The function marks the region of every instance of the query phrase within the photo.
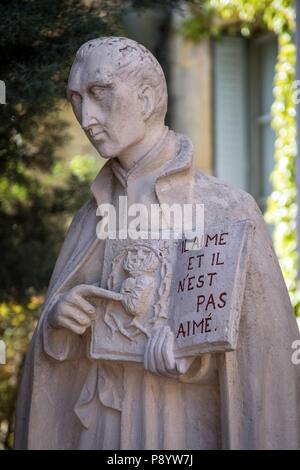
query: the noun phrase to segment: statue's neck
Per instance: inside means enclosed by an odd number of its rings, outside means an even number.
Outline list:
[[[156,127],[149,131],[141,141],[137,143],[132,147],[128,149],[120,156],[118,156],[118,161],[122,167],[126,171],[131,171],[135,167],[141,165],[142,161],[146,159],[148,154],[152,153],[152,149],[159,145],[162,139],[166,136],[168,128],[164,125],[160,125],[159,127]]]

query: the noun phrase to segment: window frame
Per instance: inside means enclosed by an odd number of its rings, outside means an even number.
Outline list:
[[[249,153],[249,188],[250,192],[256,200],[263,213],[266,207],[268,196],[263,195],[263,182],[261,144],[260,128],[266,124],[271,125],[272,118],[271,113],[263,114],[260,113],[260,97],[258,92],[260,84],[260,69],[258,48],[268,43],[277,42],[277,38],[275,34],[268,32],[252,37],[249,41],[249,81],[248,85],[249,89],[249,134],[250,132],[249,140],[250,144]]]

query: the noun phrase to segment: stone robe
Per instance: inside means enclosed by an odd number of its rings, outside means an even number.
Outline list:
[[[18,399],[15,439],[15,448],[42,449],[292,449],[299,447],[299,368],[291,363],[292,342],[300,337],[287,291],[263,218],[253,198],[246,193],[193,169],[192,162],[192,145],[187,138],[169,131],[162,139],[128,174],[113,160],[108,161],[92,185],[93,197],[76,214],[67,235],[53,273],[43,311],[28,352]],[[216,224],[221,221],[232,222],[243,219],[250,219],[255,228],[244,294],[237,349],[232,352],[202,355],[195,359],[187,372],[175,380],[154,375],[144,369],[143,365],[108,361],[94,361],[87,358],[86,346],[89,340],[89,330],[82,337],[65,330],[54,330],[48,326],[47,317],[60,295],[79,284],[99,282],[104,251],[104,242],[96,238],[96,205],[109,202],[116,203],[119,195],[128,195],[129,202],[158,203],[202,203],[205,208],[205,225]]]

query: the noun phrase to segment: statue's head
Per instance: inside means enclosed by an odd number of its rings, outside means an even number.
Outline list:
[[[143,245],[137,244],[134,246],[129,248],[127,255],[123,263],[123,269],[128,272],[133,274],[136,273],[150,273],[155,271],[159,263],[157,254],[151,249]]]
[[[167,89],[164,74],[157,60],[145,47],[130,39],[118,37],[104,37],[89,41],[81,46],[77,53],[69,75],[68,94],[76,117],[91,142],[101,155],[106,158],[119,156],[130,147],[143,140],[147,132],[154,127],[163,126],[167,107]]]

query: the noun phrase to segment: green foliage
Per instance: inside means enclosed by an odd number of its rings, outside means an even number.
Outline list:
[[[64,98],[68,72],[76,50],[86,40],[102,35],[122,33],[120,20],[123,10],[132,4],[136,9],[180,6],[180,0],[137,0],[133,1],[111,0],[100,0],[89,2],[82,0],[2,0],[0,4],[0,33],[1,79],[6,82],[7,105],[0,105],[0,250],[1,254],[0,275],[0,337],[7,343],[7,364],[0,367],[0,447],[12,447],[14,410],[18,383],[28,343],[35,325],[52,269],[67,227],[73,214],[88,197],[88,181],[93,179],[98,170],[98,163],[93,156],[77,155],[69,162],[63,159],[56,149],[68,140],[67,126],[58,116],[57,112]],[[294,14],[290,0],[266,1],[219,0],[203,1],[191,0],[190,4],[194,14],[183,26],[184,35],[194,40],[204,36],[218,35],[224,26],[221,21],[226,20],[226,28],[233,33],[240,31],[247,36],[258,26],[267,28],[278,35],[279,51],[274,90],[273,125],[276,133],[275,164],[272,180],[274,190],[270,198],[267,217],[275,224],[275,245],[294,304],[298,305],[296,286],[296,237],[295,224],[296,214],[294,172],[295,142],[295,112],[291,97],[291,84],[294,76],[295,50],[292,41]]]
[[[60,103],[64,99],[68,72],[76,50],[86,40],[102,35],[115,33],[119,30],[120,2],[113,1],[87,2],[80,0],[3,0],[0,5],[0,35],[1,79],[6,82],[7,104],[0,107],[0,221],[2,229],[0,236],[0,249],[2,256],[0,270],[0,294],[2,299],[24,301],[34,293],[45,289],[67,224],[71,213],[78,208],[87,191],[83,191],[82,178],[77,185],[78,178],[71,172],[51,178],[56,163],[60,158],[55,149],[68,140],[66,124],[57,115]],[[75,196],[67,197],[76,187]]]
[[[5,80],[7,105],[0,105],[0,250],[1,254],[0,275],[0,336],[7,344],[7,364],[0,366],[0,446],[12,447],[13,420],[18,381],[30,337],[37,319],[40,305],[67,226],[73,213],[88,197],[88,188],[86,181],[94,175],[92,162],[86,157],[81,158],[84,163],[73,168],[57,154],[57,147],[67,141],[67,126],[57,115],[61,100],[65,99],[65,90],[69,67],[79,46],[88,39],[107,34],[113,34],[119,31],[120,1],[86,2],[79,0],[3,0],[0,4],[0,32],[1,80]],[[59,166],[64,167],[64,172],[58,172]]]
[[[74,176],[78,178],[78,180],[82,182],[91,181],[95,178],[98,172],[99,168],[99,160],[97,157],[90,155],[77,155],[73,157],[70,163],[70,168],[71,172]]]
[[[0,0],[0,52],[1,62],[0,79],[6,83],[6,105],[0,105],[0,250],[1,254],[0,273],[0,339],[5,339],[7,346],[8,364],[0,367],[0,447],[12,447],[13,423],[16,394],[25,352],[39,313],[39,309],[66,229],[74,213],[89,197],[88,181],[93,179],[100,165],[91,155],[75,156],[70,163],[64,160],[57,149],[68,140],[67,124],[59,118],[58,110],[65,99],[65,92],[69,69],[78,47],[86,41],[99,36],[122,34],[121,19],[123,12],[132,5],[140,10],[151,6],[166,8],[178,6],[179,0],[132,1],[116,0]]]
[[[4,447],[8,448],[12,447],[13,441],[13,422],[17,389],[25,354],[28,347],[28,343],[30,339],[37,320],[39,308],[43,300],[43,296],[32,296],[26,303],[18,304],[14,302],[0,303],[0,336],[6,344],[6,365],[0,365],[0,449]]]
[[[296,221],[297,213],[295,177],[296,139],[296,113],[292,90],[293,82],[295,77],[296,51],[291,32],[287,31],[278,35],[279,50],[274,83],[274,92],[275,100],[272,107],[272,113],[273,117],[272,124],[276,134],[274,157],[275,161],[275,166],[271,176],[273,190],[268,202],[266,220],[274,225],[274,241],[275,247],[291,297],[296,313],[300,315],[300,294],[297,288],[297,271],[298,261]]]
[[[273,88],[274,102],[272,106],[272,125],[276,136],[274,152],[275,165],[271,176],[272,192],[268,200],[267,209],[265,216],[267,222],[273,224],[274,228],[273,236],[275,248],[291,298],[296,314],[300,316],[300,294],[297,288],[297,271],[298,259],[296,221],[297,214],[295,173],[296,141],[296,111],[293,99],[293,82],[295,78],[296,50],[293,39],[293,35],[295,28],[295,13],[292,0],[213,0],[207,1],[195,0],[192,5],[192,16],[183,22],[181,32],[188,39],[195,41],[207,36],[218,36],[224,29],[231,34],[240,33],[245,36],[249,36],[254,32],[261,29],[269,30],[276,34],[278,39],[278,55]]]

